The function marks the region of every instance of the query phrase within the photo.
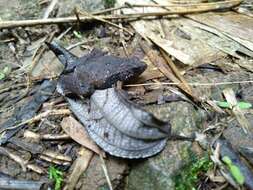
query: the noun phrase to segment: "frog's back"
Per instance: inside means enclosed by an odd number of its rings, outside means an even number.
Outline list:
[[[113,56],[107,55],[103,55],[105,56],[95,57],[97,58],[87,60],[85,63],[76,68],[76,72],[80,73],[79,76],[83,73],[89,73],[90,80],[89,81],[93,83],[96,87],[101,88],[108,88],[118,81],[126,81],[138,76],[147,68],[146,64],[134,58],[121,58]]]

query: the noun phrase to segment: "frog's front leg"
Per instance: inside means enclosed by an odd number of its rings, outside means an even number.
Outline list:
[[[87,84],[85,83],[87,82],[78,80],[74,74],[75,73],[69,73],[65,75],[61,75],[58,81],[58,85],[61,89],[61,94],[65,96],[75,96],[79,97],[82,96],[86,97],[91,95],[94,91],[93,88],[94,90],[93,86],[88,83]]]
[[[73,84],[74,80],[73,82],[71,74],[67,74],[69,75],[61,75],[59,79],[58,78],[57,90],[60,94],[64,96],[68,96],[72,94],[74,94],[75,89],[74,88],[75,85]]]

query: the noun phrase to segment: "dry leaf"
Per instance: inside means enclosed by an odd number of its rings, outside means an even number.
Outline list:
[[[62,120],[61,125],[64,131],[75,141],[85,147],[93,151],[98,154],[102,153],[101,152],[101,151],[98,147],[90,138],[84,127],[76,120],[73,117],[69,116],[70,117],[66,117]]]

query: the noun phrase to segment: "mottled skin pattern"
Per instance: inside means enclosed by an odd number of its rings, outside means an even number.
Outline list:
[[[76,57],[65,49],[61,47],[55,43],[50,43],[52,44],[47,44],[52,51],[54,52],[61,62],[65,67],[63,72],[59,79],[59,83],[63,90],[65,95],[72,94],[85,96],[89,96],[97,89],[104,89],[109,88],[118,81],[127,81],[132,79],[138,76],[145,70],[147,66],[142,62],[135,58],[122,58],[114,56],[107,55],[99,50],[95,49],[91,53],[80,58]]]

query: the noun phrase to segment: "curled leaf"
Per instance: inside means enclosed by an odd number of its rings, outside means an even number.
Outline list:
[[[167,122],[160,121],[151,114],[134,105],[122,96],[113,88],[110,88],[105,90],[97,90],[91,97],[90,102],[85,102],[68,98],[67,99],[70,105],[71,109],[79,120],[83,123],[92,139],[103,149],[107,152],[115,156],[127,158],[143,158],[151,156],[161,151],[166,145],[167,138],[170,134],[170,124]]]

